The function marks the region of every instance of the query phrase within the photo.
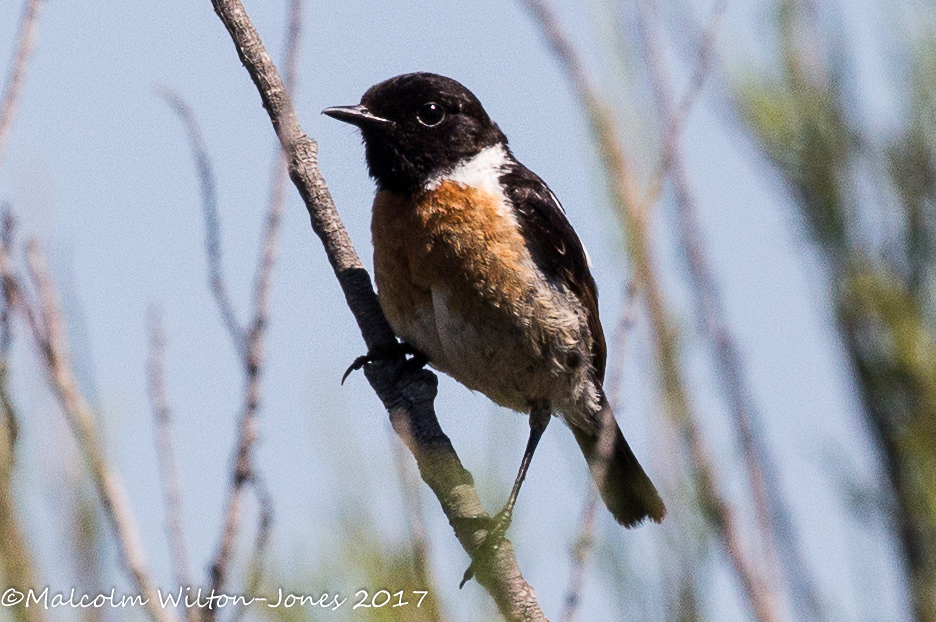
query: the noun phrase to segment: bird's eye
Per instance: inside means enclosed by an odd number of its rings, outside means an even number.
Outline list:
[[[424,104],[418,111],[416,115],[419,122],[425,126],[429,127],[433,127],[441,123],[445,116],[445,111],[439,104],[432,102]]]

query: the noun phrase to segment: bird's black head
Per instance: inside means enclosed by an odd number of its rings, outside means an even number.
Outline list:
[[[429,73],[412,73],[395,77],[371,87],[363,96],[360,105],[329,108],[323,111],[326,115],[355,125],[362,130],[369,172],[380,188],[405,193],[417,192],[432,177],[452,169],[461,161],[499,143],[506,145],[506,138],[484,110],[477,98],[466,88],[455,80]]]

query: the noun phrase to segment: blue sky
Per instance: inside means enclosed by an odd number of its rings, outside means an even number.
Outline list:
[[[145,375],[147,307],[160,304],[165,320],[169,393],[175,416],[193,569],[200,578],[215,547],[243,386],[239,366],[207,287],[198,183],[184,131],[153,87],[164,85],[180,93],[198,114],[218,182],[225,274],[242,323],[246,319],[274,152],[274,135],[258,97],[209,1],[67,2],[56,0],[43,6],[37,47],[0,171],[0,202],[10,201],[21,222],[20,235],[39,238],[50,256],[72,323],[73,356],[99,412],[112,459],[126,483],[159,583],[171,588]],[[722,121],[710,97],[703,97],[687,124],[683,141],[706,239],[757,402],[805,550],[836,619],[905,620],[906,610],[889,537],[872,515],[860,522],[847,505],[846,482],[873,486],[878,475],[827,309],[823,268],[811,252],[780,181],[736,129]],[[365,265],[370,266],[369,206],[373,193],[356,130],[319,114],[326,106],[356,103],[370,84],[417,69],[449,75],[471,88],[510,139],[516,157],[549,182],[594,259],[606,334],[614,333],[628,272],[619,226],[609,205],[582,113],[519,3],[409,1],[307,4],[296,107],[305,131],[319,142],[322,171]],[[273,295],[258,464],[270,487],[276,508],[274,559],[292,571],[313,574],[327,566],[351,497],[373,509],[380,539],[389,543],[407,534],[387,416],[359,373],[339,387],[341,371],[364,347],[299,198],[291,186]],[[70,484],[83,478],[73,443],[21,332],[12,385],[23,420],[17,488],[30,540],[38,551],[39,573],[56,589],[70,588],[67,541],[56,520]],[[570,433],[552,425],[537,453],[511,529],[521,567],[550,616],[558,616],[588,476]],[[487,508],[500,507],[521,456],[527,428],[524,417],[496,408],[483,397],[443,379],[436,408],[464,463],[474,473]],[[731,496],[744,492],[736,450],[707,352],[691,317],[666,194],[652,222],[670,297],[676,304],[691,385]],[[561,0],[556,9],[610,99],[621,104],[628,146],[637,162],[654,163],[653,113],[645,93],[623,91],[605,59],[608,5]],[[617,418],[651,474],[665,472],[672,455],[660,447],[660,409],[644,323],[639,316],[624,359],[624,392]],[[471,620],[487,614],[490,606],[476,585],[455,589],[468,558],[458,547],[435,500],[423,490],[437,580],[451,620]],[[757,44],[770,15],[767,3],[750,3],[730,7],[718,48],[733,65],[764,53]],[[664,529],[649,527],[625,533],[602,513],[598,532],[605,542],[654,569]],[[706,606],[719,621],[747,619],[738,592],[717,553]],[[590,575],[582,619],[618,619],[616,589],[597,568]],[[246,4],[269,50],[280,57],[286,5],[254,1]],[[19,0],[0,3],[0,59],[5,67],[12,51]],[[859,42],[875,18],[872,9],[846,21]],[[350,576],[336,588],[350,593],[362,586]],[[128,586],[114,563],[108,582]]]

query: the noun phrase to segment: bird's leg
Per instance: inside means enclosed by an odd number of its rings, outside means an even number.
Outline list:
[[[503,540],[507,530],[512,522],[512,514],[521,487],[531,463],[534,452],[551,418],[551,409],[549,405],[544,403],[537,403],[532,405],[529,420],[530,432],[526,448],[516,477],[511,492],[505,505],[492,520],[491,527],[483,543],[475,553],[473,561],[464,574],[460,588],[475,575],[475,560],[494,552]]]
[[[531,410],[529,419],[530,431],[527,445],[514,483],[506,504],[494,518],[495,527],[491,534],[501,539],[512,521],[512,514],[522,484],[525,478],[537,445],[551,418],[550,408],[535,404]]]
[[[411,355],[412,358],[406,360],[403,367],[400,369],[401,373],[411,368],[416,369],[420,369],[428,363],[428,357],[413,346],[407,342],[395,342],[392,346],[376,348],[363,355],[356,358],[343,374],[341,381],[342,386],[348,376],[354,371],[362,369],[364,366],[377,360],[384,359],[384,360]]]

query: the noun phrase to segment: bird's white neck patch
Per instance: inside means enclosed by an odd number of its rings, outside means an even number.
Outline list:
[[[453,182],[463,186],[483,189],[498,195],[503,195],[499,180],[509,162],[507,152],[503,145],[499,144],[486,148],[471,158],[463,161],[452,170],[443,173],[430,179],[425,186],[425,190],[435,190],[442,182]]]

